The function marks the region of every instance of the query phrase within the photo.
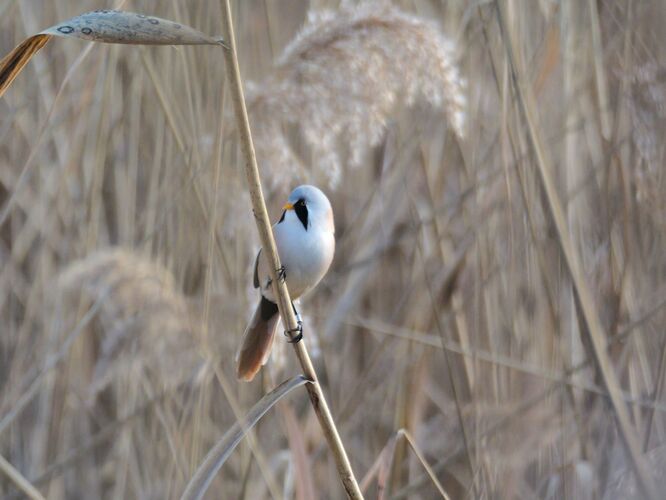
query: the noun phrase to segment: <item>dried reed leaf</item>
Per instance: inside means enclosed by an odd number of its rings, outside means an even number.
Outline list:
[[[131,12],[114,10],[99,10],[85,13],[53,26],[25,40],[0,61],[0,98],[31,58],[49,41],[52,36],[75,38],[104,43],[141,45],[225,45],[221,38],[213,38],[185,25],[173,21]]]
[[[51,39],[51,35],[45,35],[39,34],[25,40],[11,51],[11,52],[0,61],[0,98],[32,57],[35,54]]]
[[[236,422],[225,434],[222,438],[210,451],[191,479],[182,495],[180,500],[198,500],[202,498],[217,473],[246,434],[276,403],[293,390],[310,381],[301,374],[284,382],[267,394],[251,408],[243,422]]]
[[[332,186],[339,184],[343,164],[358,166],[362,164],[369,149],[383,140],[387,125],[405,109],[416,108],[445,115],[449,125],[458,136],[464,136],[467,103],[465,93],[466,84],[456,65],[455,45],[435,24],[380,2],[370,2],[355,6],[348,4],[339,9],[311,13],[303,30],[286,48],[270,77],[262,83],[248,88],[248,108],[252,115],[257,154],[261,164],[272,170],[303,176],[304,172],[299,151],[293,150],[283,128],[285,124],[296,128],[314,162],[315,172]],[[292,179],[291,175],[272,175],[274,179]]]
[[[131,12],[114,10],[96,10],[75,17],[44,30],[40,34],[75,38],[104,43],[144,45],[217,45],[222,43],[221,39],[208,36],[190,27],[173,21]]]

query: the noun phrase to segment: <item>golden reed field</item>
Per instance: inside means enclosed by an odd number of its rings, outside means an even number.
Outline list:
[[[242,116],[234,113],[238,95],[232,83],[233,51],[218,45],[178,46],[114,45],[55,37],[21,69],[11,57],[3,61],[16,78],[0,99],[0,499],[301,499],[561,499],[663,498],[666,482],[666,15],[663,0],[425,0],[382,2],[319,0],[235,0],[230,3],[243,88],[269,218],[276,223],[292,188],[304,183],[318,185],[330,198],[335,218],[336,254],[327,276],[298,306],[304,321],[304,341],[292,348],[279,327],[269,361],[251,383],[237,380],[235,354],[259,296],[252,283],[262,219],[248,188]],[[227,40],[226,0],[0,0],[0,58],[39,31],[91,10],[116,8],[163,18]],[[354,475],[338,474],[342,447],[328,446],[337,429]],[[207,458],[219,461],[194,496],[189,496]],[[322,390],[333,418],[320,424],[323,405]],[[293,385],[264,396],[287,379]],[[268,410],[258,422],[244,417]],[[314,371],[302,363],[309,352]]]

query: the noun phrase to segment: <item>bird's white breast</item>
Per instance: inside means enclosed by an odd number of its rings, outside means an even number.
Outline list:
[[[328,270],[333,258],[335,246],[334,234],[317,226],[316,221],[311,221],[307,231],[303,226],[293,211],[289,211],[282,222],[274,226],[273,230],[277,248],[282,264],[285,268],[287,284],[290,292],[291,298],[295,299],[306,293],[318,283]],[[263,289],[264,297],[270,300],[275,300],[271,289]],[[267,277],[263,277],[262,284],[267,282]]]

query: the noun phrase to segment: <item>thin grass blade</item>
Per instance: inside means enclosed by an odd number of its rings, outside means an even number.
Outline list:
[[[434,471],[418,448],[410,433],[404,429],[398,430],[398,436],[402,436],[406,439],[414,453],[442,497],[447,500],[450,500],[450,498],[437,478]]]
[[[377,473],[377,496],[378,500],[382,500],[386,497],[388,483],[389,483],[391,472],[395,458],[396,447],[398,442],[398,434],[394,434],[389,441],[382,452]]]
[[[302,374],[284,382],[257,402],[248,413],[244,421],[236,423],[227,431],[223,437],[210,451],[189,482],[180,500],[198,500],[202,498],[213,479],[222,466],[249,430],[281,399],[293,390],[309,382]]]

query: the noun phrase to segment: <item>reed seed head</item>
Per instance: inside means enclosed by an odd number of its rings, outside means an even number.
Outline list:
[[[316,171],[333,188],[340,183],[343,163],[357,168],[362,163],[369,148],[381,142],[387,127],[403,109],[426,108],[444,115],[455,134],[461,138],[464,134],[466,114],[465,83],[456,64],[455,45],[435,24],[401,11],[384,3],[371,2],[355,6],[347,5],[336,11],[327,10],[312,12],[302,30],[285,49],[271,74],[263,84],[250,86],[248,96],[249,108],[255,118],[253,124],[260,163],[275,172],[285,172],[292,175],[270,176],[275,179],[303,175],[304,164],[311,163]],[[296,130],[300,139],[312,157],[312,161],[301,160],[290,142],[289,127]]]

